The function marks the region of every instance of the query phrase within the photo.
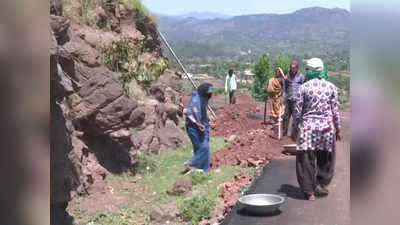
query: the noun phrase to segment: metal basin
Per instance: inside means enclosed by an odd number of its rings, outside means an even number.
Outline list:
[[[288,153],[286,154],[296,155],[297,153],[297,144],[291,144],[287,145],[284,145],[283,148],[284,149],[282,153]]]
[[[239,198],[239,202],[244,206],[245,210],[246,210],[252,213],[261,214],[267,214],[272,213],[278,210],[285,200],[284,198],[278,195],[270,194],[253,194],[249,195],[246,195]]]

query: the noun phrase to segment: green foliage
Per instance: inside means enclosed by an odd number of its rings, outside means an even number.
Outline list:
[[[157,24],[157,18],[153,15],[150,12],[142,3],[140,0],[121,0],[121,3],[127,8],[132,10],[136,13],[136,17],[139,18],[148,18],[155,24]]]
[[[253,89],[251,88],[253,87],[252,84],[246,83],[241,83],[238,87],[238,92],[241,93],[251,93]]]
[[[289,73],[290,68],[291,58],[288,56],[283,54],[279,54],[274,58],[273,67],[273,75],[274,73],[276,68],[281,67],[285,75]]]
[[[146,174],[155,172],[159,167],[158,163],[156,159],[150,155],[146,153],[139,153],[138,155],[137,172],[142,174]]]
[[[240,195],[241,194],[244,193],[246,191],[250,188],[250,184],[246,184],[246,185],[241,186],[238,191]]]
[[[134,46],[133,48],[133,43],[132,43],[128,40],[123,40],[119,41],[114,41],[111,46],[104,46],[100,48],[100,50],[102,57],[104,63],[110,70],[117,71],[117,72],[123,70],[123,66],[127,63],[129,63],[133,61],[138,61],[137,57],[142,51],[142,44],[141,46],[139,41],[139,45]]]
[[[148,155],[153,161],[157,162],[157,169],[152,173],[148,173],[146,177],[142,181],[145,185],[151,187],[152,191],[153,192],[157,193],[156,198],[161,203],[166,203],[171,201],[171,196],[167,194],[167,190],[170,190],[177,179],[178,179],[182,176],[181,172],[182,172],[184,168],[183,163],[189,160],[193,157],[193,152],[192,145],[188,144],[179,148],[175,150],[164,154],[158,155]],[[216,152],[221,149],[226,145],[223,138],[217,137],[212,137],[210,140],[210,152]],[[229,179],[231,179],[237,171],[232,172],[220,173],[221,176],[229,174]],[[212,191],[217,188],[213,186]],[[218,196],[217,192],[214,196]],[[220,182],[227,182],[224,180]]]
[[[330,79],[330,80],[338,89],[339,94],[339,98],[340,108],[342,109],[346,109],[349,107],[350,99],[350,77],[348,74],[344,73],[338,73],[328,72]]]
[[[194,224],[196,225],[201,221],[209,218],[209,213],[213,210],[217,203],[215,199],[211,199],[209,196],[205,195],[200,195],[188,200],[185,200],[180,208],[181,215],[184,220],[186,221],[190,221]]]
[[[266,99],[267,98],[266,91],[266,83],[270,77],[271,75],[272,68],[271,67],[272,63],[270,57],[267,55],[265,53],[255,65],[254,68],[254,73],[253,94],[252,92],[253,96],[256,100],[262,101]]]
[[[196,172],[192,172],[190,175],[192,182],[193,185],[198,185],[203,184],[205,183],[211,179],[211,175],[210,173]]]
[[[87,220],[84,224],[95,223],[101,224],[104,225],[132,225],[136,224],[134,220],[131,216],[132,214],[132,210],[128,208],[124,208],[119,212],[110,212],[108,211],[98,212]]]
[[[150,81],[157,80],[167,67],[167,63],[162,58],[143,63],[140,63],[138,58],[140,54],[144,52],[144,44],[142,40],[137,40],[133,42],[129,40],[122,40],[120,41],[114,41],[111,46],[104,46],[100,48],[102,59],[104,63],[110,70],[123,73],[123,82],[125,86],[128,84],[134,79],[138,81]]]
[[[225,93],[225,89],[223,88],[215,88],[213,92],[213,95],[217,96],[222,95]]]
[[[275,70],[277,67],[281,67],[286,75],[289,71],[290,65],[290,61],[291,61],[290,57],[282,54],[277,55],[273,60],[271,57],[266,54],[264,54],[254,66],[254,73],[253,96],[256,100],[263,101],[267,99],[266,86],[267,82],[271,77],[275,75]]]
[[[96,8],[100,6],[100,1],[96,0],[70,0],[68,1],[63,1],[63,12],[69,17],[74,18],[89,26],[91,26],[95,25],[96,9]]]
[[[81,13],[82,19],[88,23],[90,23],[91,19],[90,18],[90,12],[89,12],[92,0],[81,0]]]

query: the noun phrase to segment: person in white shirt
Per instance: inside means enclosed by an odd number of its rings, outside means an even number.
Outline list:
[[[237,88],[237,81],[235,73],[234,75],[232,69],[230,69],[227,76],[226,75],[225,86],[225,93],[229,93],[229,104],[235,104],[235,97],[234,95]]]

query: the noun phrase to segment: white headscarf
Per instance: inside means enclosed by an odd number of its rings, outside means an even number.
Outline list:
[[[322,71],[324,69],[324,65],[323,61],[319,58],[312,58],[308,60],[303,61],[305,62],[304,63],[306,67],[306,68],[316,71]]]

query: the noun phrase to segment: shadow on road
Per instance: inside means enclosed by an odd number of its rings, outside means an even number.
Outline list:
[[[282,212],[281,210],[277,210],[273,212],[269,213],[260,213],[252,212],[248,210],[245,209],[247,208],[244,208],[240,209],[236,212],[242,216],[253,217],[268,217],[277,216],[281,214]]]
[[[285,185],[281,185],[279,190],[278,191],[279,193],[283,193],[288,197],[294,199],[301,200],[305,200],[305,196],[301,189],[298,187],[288,184],[283,184]]]

